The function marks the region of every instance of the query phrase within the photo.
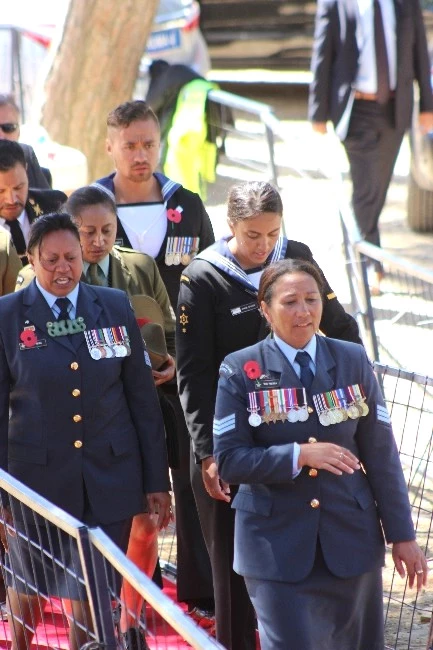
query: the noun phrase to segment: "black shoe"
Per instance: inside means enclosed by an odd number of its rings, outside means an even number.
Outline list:
[[[130,627],[126,632],[122,634],[124,645],[125,650],[150,650],[150,649],[143,635],[142,631],[138,628]]]

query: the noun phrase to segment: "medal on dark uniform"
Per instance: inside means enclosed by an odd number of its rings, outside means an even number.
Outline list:
[[[190,263],[191,259],[191,258],[190,254],[186,253],[183,253],[181,257],[181,261],[182,265],[186,266]]]
[[[301,407],[298,412],[298,419],[300,422],[304,422],[308,420],[309,415],[307,405],[306,407],[305,405]]]
[[[102,328],[84,331],[85,338],[91,358],[97,360],[115,358],[123,358],[130,355],[131,351],[128,334],[125,326],[116,326],[114,327]]]
[[[253,427],[258,427],[262,423],[262,419],[258,412],[259,408],[257,402],[257,396],[255,392],[251,392],[248,394],[249,402],[249,406],[248,410],[250,413],[248,420],[249,424]]]

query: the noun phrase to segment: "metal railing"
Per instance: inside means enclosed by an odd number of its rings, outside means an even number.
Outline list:
[[[361,331],[363,340],[372,358],[404,368],[413,368],[415,358],[418,365],[417,371],[428,374],[433,357],[429,359],[426,353],[431,347],[431,335],[433,328],[433,272],[416,265],[362,240],[352,212],[348,206],[342,205],[340,209],[340,216],[346,261],[347,276],[350,288],[352,313],[356,315]],[[376,296],[372,290],[370,274],[379,268],[385,273]]]
[[[433,554],[433,378],[375,363],[375,370],[382,386],[386,403],[391,417],[393,429],[408,487],[413,519],[419,544],[426,554],[429,565],[432,566]],[[386,647],[393,650],[409,650],[421,649],[433,650],[433,594],[429,588],[418,593],[408,587],[407,581],[400,578],[393,565],[390,548],[387,552],[386,566],[383,573],[384,585],[385,631]]]
[[[2,522],[7,520],[7,512],[12,512],[12,521],[7,525],[9,552],[1,566],[6,583],[18,592],[18,602],[7,601],[8,621],[0,625],[0,642],[22,635],[20,647],[29,648],[32,642],[38,645],[67,646],[69,635],[69,647],[104,648],[111,650],[123,650],[127,642],[120,628],[120,612],[126,607],[122,595],[127,582],[144,600],[144,605],[139,615],[127,610],[136,628],[152,649],[182,649],[190,647],[208,650],[222,648],[213,638],[209,636],[188,617],[179,606],[133,564],[101,529],[87,527],[25,486],[0,469],[0,509]],[[30,613],[25,609],[29,601],[33,603]]]

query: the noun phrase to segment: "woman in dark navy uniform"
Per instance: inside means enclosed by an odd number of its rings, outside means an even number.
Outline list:
[[[0,467],[74,517],[92,526],[99,526],[125,551],[133,516],[144,511],[159,513],[158,526],[166,526],[170,518],[170,487],[163,422],[152,375],[151,366],[129,299],[123,291],[81,283],[82,257],[78,230],[67,214],[51,214],[39,218],[31,227],[28,252],[36,277],[26,289],[0,298]],[[20,621],[35,629],[42,612],[38,600],[16,576],[24,575],[28,584],[36,585],[37,592],[72,600],[75,619],[82,620],[82,591],[68,576],[68,571],[60,575],[20,545],[18,536],[5,536],[1,529],[2,541],[9,549],[9,561],[14,575],[9,582],[9,600],[14,621],[13,646],[19,650],[29,647],[31,634]],[[71,648],[80,647],[87,640],[74,624],[71,628]],[[42,535],[44,526],[29,526],[36,541]],[[64,558],[59,549],[54,549],[55,557]],[[70,557],[71,569],[76,558]],[[19,506],[15,516],[21,518]]]
[[[236,512],[234,569],[243,576],[257,615],[262,650],[384,650],[383,600],[381,571],[384,561],[384,535],[392,547],[393,560],[403,578],[407,569],[410,586],[424,587],[427,576],[427,562],[415,540],[408,494],[387,409],[363,346],[316,335],[321,320],[323,279],[309,262],[286,259],[264,269],[257,298],[274,336],[227,356],[221,367],[214,421],[214,452],[221,480],[240,486],[232,504]]]
[[[315,264],[310,249],[303,243],[288,240],[280,235],[283,208],[280,194],[267,182],[250,182],[234,186],[228,196],[228,221],[232,234],[199,253],[182,274],[177,315],[176,343],[179,391],[193,445],[195,460],[192,467],[193,485],[202,527],[212,562],[216,608],[217,638],[226,647],[233,650],[255,650],[255,630],[254,613],[242,578],[232,571],[234,514],[230,507],[229,485],[220,482],[213,454],[212,426],[219,367],[226,355],[263,339],[267,334],[265,323],[258,310],[257,292],[263,267],[282,258],[296,258],[308,260]],[[320,327],[326,335],[360,343],[358,328],[354,319],[346,313],[323,277],[326,295]],[[231,487],[231,497],[237,488]]]

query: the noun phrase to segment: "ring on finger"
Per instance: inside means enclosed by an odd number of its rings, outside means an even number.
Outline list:
[[[425,572],[422,570],[416,570],[416,574],[419,575],[423,574]]]

